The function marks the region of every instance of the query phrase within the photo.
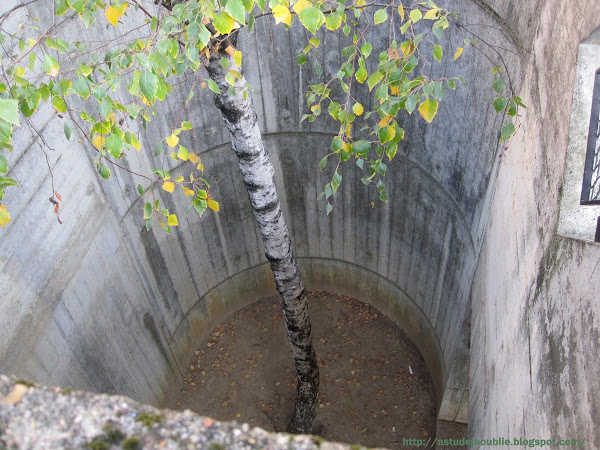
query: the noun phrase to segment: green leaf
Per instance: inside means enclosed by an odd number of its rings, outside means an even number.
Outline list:
[[[112,99],[108,96],[105,96],[101,102],[99,110],[101,115],[107,120],[109,119],[111,113],[113,112],[114,106]]]
[[[388,15],[386,10],[385,8],[377,11],[374,15],[374,23],[377,25],[386,21],[388,17]]]
[[[324,14],[317,8],[312,6],[308,6],[303,8],[299,15],[299,18],[302,24],[310,31],[315,34],[317,30],[321,27],[326,20]]]
[[[502,78],[498,76],[494,81],[492,85],[492,87],[496,92],[501,93],[503,90],[505,86],[504,80]]]
[[[325,156],[325,157],[321,159],[320,164],[320,170],[323,170],[326,166],[326,164],[328,156]]]
[[[368,87],[369,85],[369,90],[372,91],[375,86],[382,80],[384,76],[383,72],[378,70],[378,71],[372,73],[369,77],[367,81]]]
[[[497,113],[498,112],[503,111],[507,104],[507,100],[503,97],[498,97],[493,100],[494,107]]]
[[[71,8],[77,12],[77,13],[82,14],[84,13],[85,0],[69,0],[69,4]]]
[[[342,180],[342,176],[339,174],[337,170],[336,170],[334,174],[331,182],[331,186],[333,193],[334,197],[340,185]]]
[[[141,184],[138,184],[137,188],[140,195],[143,195],[144,193],[144,189]],[[149,202],[148,205],[150,205]]]
[[[389,126],[389,125],[380,129],[378,133],[379,141],[380,139],[381,144],[386,144],[384,143],[388,142],[393,139],[396,133],[395,128],[394,126]]]
[[[370,150],[371,146],[371,142],[366,140],[361,140],[354,142],[352,145],[352,150],[355,154],[360,155],[366,155]]]
[[[364,58],[368,58],[372,51],[372,46],[369,42],[365,42],[361,48],[361,52]]]
[[[14,179],[6,177],[0,177],[0,189],[6,187],[15,186],[18,184],[17,183]]]
[[[112,156],[116,159],[120,158],[123,148],[123,142],[121,138],[117,135],[113,133],[109,135],[105,142],[105,146],[109,151]]]
[[[85,99],[87,99],[90,95],[90,89],[88,85],[88,83],[84,78],[80,77],[74,82],[73,88],[78,95]]]
[[[333,12],[328,15],[326,19],[326,28],[329,30],[335,30],[339,28],[341,26],[342,22],[342,18],[340,14],[336,12]]]
[[[386,155],[388,156],[389,160],[392,160],[394,156],[395,156],[397,152],[398,144],[396,143],[390,143],[390,144],[386,149]]]
[[[6,158],[2,155],[0,155],[0,173],[7,173],[8,171],[8,164]]]
[[[150,202],[146,202],[144,205],[144,212],[143,219],[146,220],[152,217],[153,210],[152,206]]]
[[[254,0],[242,0],[242,2],[246,11],[249,13],[252,11],[254,4]]]
[[[109,179],[111,171],[110,170],[107,166],[103,165],[101,165],[98,170],[103,179]]]
[[[64,133],[67,140],[70,140],[71,134],[71,130],[70,126],[66,123],[65,122],[63,129],[64,127]]]
[[[229,14],[224,11],[220,11],[217,15],[213,21],[213,25],[218,32],[224,35],[229,34],[233,29],[235,25],[235,21]]]
[[[227,0],[225,7],[225,11],[234,19],[244,26],[245,23],[245,17],[246,9],[243,4],[241,0]]]
[[[149,70],[145,70],[141,75],[139,81],[141,90],[145,98],[150,102],[151,102],[155,99],[158,88],[158,77],[153,73]]]
[[[58,71],[60,67],[58,61],[54,58],[48,54],[47,53],[44,57],[43,66],[44,71],[49,75],[54,76],[58,75]]]
[[[439,104],[437,100],[430,98],[428,98],[420,104],[418,109],[420,114],[426,121],[430,123],[437,114]]]
[[[337,152],[338,152],[342,149],[344,144],[342,140],[339,136],[335,136],[332,141],[331,148],[334,153]]]
[[[252,28],[254,27],[255,21],[255,17],[254,13],[250,13],[250,14],[247,26],[248,32],[248,33],[251,32]]]
[[[179,159],[181,159],[185,161],[187,161],[189,157],[189,153],[188,149],[183,146],[180,145],[178,151],[177,155]]]
[[[443,50],[441,46],[437,44],[434,47],[433,54],[434,58],[440,62],[442,62],[441,61],[443,54]]]
[[[15,125],[19,125],[18,101],[13,99],[0,99],[0,118],[10,123]]]
[[[510,138],[515,132],[515,127],[513,123],[511,122],[506,123],[501,129],[501,135],[499,141],[500,143]]]
[[[415,23],[419,21],[423,16],[422,12],[418,9],[413,9],[410,13],[409,15],[412,22]]]
[[[306,63],[307,62],[307,58],[305,54],[303,53],[302,53],[298,55],[297,60],[298,65],[302,65]]]
[[[356,80],[360,83],[362,84],[367,79],[368,73],[365,67],[363,66],[362,66],[356,71],[355,76]]]
[[[55,0],[55,12],[57,16],[59,16],[67,12],[69,8],[69,4],[67,0]]]
[[[56,96],[52,98],[52,104],[55,109],[59,112],[63,113],[67,111],[67,107],[62,97]]]
[[[208,86],[210,90],[216,94],[220,94],[221,93],[219,87],[216,82],[211,79],[209,79],[208,82]]]
[[[333,206],[329,203],[327,203],[326,210],[326,214],[328,215],[332,212],[333,208]]]

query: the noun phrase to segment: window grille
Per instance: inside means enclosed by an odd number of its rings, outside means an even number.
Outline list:
[[[581,205],[600,205],[600,70],[598,70],[595,75],[594,87],[592,101],[592,106],[585,165],[583,182],[581,200]]]

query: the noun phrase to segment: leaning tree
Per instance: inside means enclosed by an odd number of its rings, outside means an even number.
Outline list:
[[[201,216],[209,209],[219,212],[219,204],[211,195],[200,156],[179,143],[180,134],[193,128],[194,116],[173,127],[157,148],[179,162],[189,161],[194,167],[188,177],[172,177],[168,171],[155,169],[151,174],[141,174],[120,163],[132,149],[141,150],[137,124],[145,126],[151,121],[157,104],[167,99],[173,84],[192,73],[195,81],[187,101],[191,101],[195,86],[210,89],[231,137],[231,145],[238,158],[239,165],[281,299],[298,380],[296,406],[288,431],[295,433],[311,433],[318,395],[319,377],[316,356],[313,348],[306,296],[275,187],[274,170],[264,146],[256,114],[242,70],[243,55],[236,43],[241,29],[251,32],[256,20],[273,20],[288,30],[296,22],[309,32],[305,49],[298,55],[297,64],[305,64],[321,43],[316,34],[321,28],[345,34],[348,44],[341,52],[341,66],[331,79],[306,87],[307,112],[301,120],[315,121],[325,110],[340,126],[331,143],[331,150],[319,163],[322,170],[330,160],[335,166],[331,180],[325,184],[319,198],[324,197],[327,215],[342,180],[340,165],[351,160],[363,172],[362,183],[373,186],[381,201],[388,201],[385,186],[386,162],[393,159],[405,134],[399,115],[417,112],[427,123],[432,121],[445,94],[465,81],[458,77],[430,78],[432,63],[447,58],[458,59],[467,46],[481,50],[492,63],[495,110],[508,117],[501,129],[500,142],[510,137],[516,129],[510,117],[516,117],[522,102],[515,94],[501,53],[460,24],[456,15],[428,0],[296,0],[177,0],[27,0],[4,7],[0,15],[0,35],[2,71],[0,82],[0,186],[0,202],[7,187],[15,186],[5,154],[11,151],[14,126],[28,125],[43,145],[48,145],[35,127],[35,114],[43,103],[49,102],[58,116],[64,119],[64,134],[69,140],[74,126],[94,154],[98,175],[108,180],[112,168],[126,170],[140,177],[139,194],[145,198],[142,214],[148,229],[157,221],[169,234],[178,224],[178,216],[160,204],[156,189],[171,193],[178,187],[183,190],[191,208]],[[111,47],[83,40],[60,38],[61,19],[77,16],[87,27],[112,25],[119,36],[111,39]],[[41,4],[53,7],[54,21],[39,28],[35,14],[20,15],[26,19],[15,27],[9,19],[17,13],[36,10]],[[446,29],[454,29],[464,37],[463,44],[445,56],[440,40]],[[379,26],[388,37],[384,49],[370,41],[368,30]],[[370,93],[370,107],[357,101],[357,85]],[[0,204],[0,227],[11,222],[7,205]],[[59,222],[60,196],[53,187],[50,198]]]

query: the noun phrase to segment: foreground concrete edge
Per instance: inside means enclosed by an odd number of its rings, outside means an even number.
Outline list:
[[[162,410],[135,402],[128,397],[96,394],[53,387],[38,386],[0,374],[0,448],[37,449],[89,448],[94,449],[124,448],[129,449],[178,449],[182,448],[225,449],[327,449],[331,450],[358,449],[363,447],[324,442],[321,438],[314,436],[269,433],[259,428],[251,429],[249,425],[232,422],[221,422],[195,414],[188,410],[181,412]]]

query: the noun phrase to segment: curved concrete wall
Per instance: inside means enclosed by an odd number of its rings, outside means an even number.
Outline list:
[[[29,283],[25,267],[32,262],[49,265],[36,269],[42,280],[22,299],[12,327],[7,330],[0,369],[42,381],[112,392],[123,392],[141,400],[159,402],[168,394],[169,380],[184,366],[197,340],[229,312],[274,291],[260,240],[227,135],[209,92],[198,93],[184,112],[181,108],[192,82],[177,88],[172,101],[159,107],[161,119],[141,131],[145,153],[130,155],[128,166],[141,173],[152,167],[169,168],[174,174],[185,174],[192,168],[152,154],[154,146],[181,120],[190,119],[195,129],[181,136],[183,144],[201,154],[215,195],[223,207],[220,214],[184,214],[184,195],[160,196],[167,207],[180,216],[180,226],[169,236],[159,228],[147,233],[141,221],[141,204],[134,187],[141,181],[126,172],[115,170],[109,183],[99,180],[92,165],[80,153],[75,160],[69,151],[55,156],[55,177],[62,177],[57,189],[67,199],[62,213],[67,225],[60,228],[47,213],[38,237],[29,240],[34,244],[50,237],[48,252],[22,258],[20,252],[27,251],[18,241],[31,232],[18,208],[24,194],[12,192],[9,207],[18,212],[2,240],[6,264],[3,273],[10,299],[18,299],[19,283]],[[386,177],[391,201],[370,206],[374,193],[362,185],[357,167],[349,163],[343,170],[344,183],[329,217],[315,197],[332,174],[318,172],[318,161],[326,154],[337,127],[329,119],[300,123],[307,85],[319,79],[310,63],[299,68],[294,61],[306,43],[301,29],[290,33],[259,19],[254,34],[241,37],[245,73],[254,88],[253,97],[268,150],[275,165],[280,196],[307,286],[346,293],[378,306],[408,332],[425,357],[435,381],[440,402],[465,314],[485,216],[486,192],[493,172],[496,148],[494,135],[500,121],[489,105],[489,81],[479,78],[486,64],[476,53],[434,68],[433,77],[449,73],[465,76],[470,88],[449,93],[433,126],[426,126],[419,117],[405,118],[406,138]],[[314,53],[324,68],[323,80],[339,69],[339,47],[347,45],[337,34],[321,32],[322,47]],[[22,166],[43,156],[33,147],[11,161],[13,173],[26,170]],[[29,194],[42,212],[48,183]],[[61,125],[47,113],[47,127],[55,130],[51,142],[65,142],[59,135]],[[477,23],[495,23],[485,11],[473,8],[470,13]],[[449,55],[461,40],[453,36],[443,44]],[[68,23],[64,36],[82,32],[76,23]],[[5,312],[15,305],[12,301],[2,303]],[[72,184],[72,172],[81,180]],[[31,212],[23,207],[23,217]]]
[[[433,125],[427,126],[416,116],[405,118],[407,137],[388,171],[389,203],[370,206],[374,194],[361,184],[359,172],[349,163],[332,215],[326,217],[323,205],[315,200],[330,172],[318,172],[318,160],[327,153],[336,128],[330,120],[298,123],[304,110],[304,87],[318,79],[310,64],[298,68],[294,60],[305,44],[302,31],[288,32],[258,20],[255,34],[241,37],[245,73],[254,88],[253,97],[266,144],[276,169],[276,180],[296,251],[308,288],[338,291],[372,303],[395,320],[415,342],[430,366],[440,402],[447,386],[464,398],[469,317],[471,296],[475,304],[472,340],[477,362],[471,372],[471,387],[476,393],[470,419],[476,432],[493,433],[490,416],[502,406],[501,393],[489,390],[489,323],[511,320],[503,315],[532,284],[552,232],[533,233],[537,220],[527,212],[538,210],[550,230],[555,222],[553,208],[539,206],[526,177],[534,173],[537,187],[547,186],[544,177],[557,181],[564,161],[545,154],[541,161],[506,153],[516,161],[502,167],[496,142],[500,119],[490,106],[489,63],[477,53],[467,53],[456,63],[448,62],[433,69],[438,74],[464,75],[470,86],[448,94]],[[169,236],[158,228],[146,233],[141,218],[141,203],[135,188],[140,181],[124,171],[113,171],[114,178],[107,182],[98,178],[87,151],[59,136],[62,125],[49,111],[40,127],[57,150],[49,153],[57,190],[65,199],[62,216],[66,223],[59,227],[47,204],[51,187],[43,155],[25,128],[18,131],[16,151],[10,160],[12,173],[24,182],[6,197],[14,220],[0,238],[1,289],[7,293],[0,304],[0,370],[43,382],[127,394],[139,400],[161,404],[200,337],[229,312],[275,291],[225,128],[208,92],[198,92],[186,110],[181,110],[193,81],[177,88],[172,101],[159,107],[163,120],[155,120],[142,135],[145,152],[130,155],[128,166],[142,173],[156,166],[183,175],[191,168],[153,155],[152,148],[182,120],[191,119],[195,129],[181,136],[183,145],[200,153],[222,212],[199,217],[184,213],[184,195],[159,196],[179,217],[180,226]],[[567,9],[567,2],[499,5],[500,21],[476,0],[450,3],[486,41],[495,38],[498,28],[523,43],[535,38],[538,59],[524,53],[507,54],[517,85],[521,79],[529,108],[524,114],[524,126],[510,148],[539,149],[553,143],[536,115],[542,114],[546,123],[561,123],[569,95],[549,88],[555,75],[563,86],[572,86],[572,76],[557,62],[560,51],[568,52],[593,24],[590,15],[571,36],[569,23],[577,21],[575,11],[551,29],[565,39],[560,47],[546,31],[549,11]],[[319,57],[327,79],[344,44],[333,33],[322,33]],[[510,371],[510,358],[500,351],[490,357],[506,371]],[[462,43],[462,37],[452,36],[444,43],[445,55]],[[498,283],[518,287],[518,292],[491,290]],[[65,34],[83,32],[69,22]],[[504,216],[506,210],[518,215],[516,223]],[[506,323],[507,339],[516,328]],[[497,395],[492,405],[481,396]],[[513,233],[521,244],[512,249]],[[546,16],[536,17],[538,5]],[[555,188],[549,188],[557,206]],[[530,402],[522,395],[520,406]]]

